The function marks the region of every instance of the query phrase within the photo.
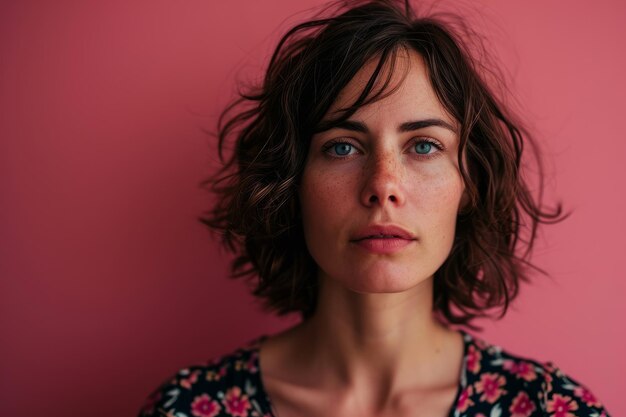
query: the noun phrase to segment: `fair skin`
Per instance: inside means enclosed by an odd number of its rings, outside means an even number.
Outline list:
[[[398,54],[390,86],[399,88],[388,97],[362,107],[348,120],[352,123],[315,134],[312,139],[299,191],[305,239],[309,250],[318,267],[319,297],[315,314],[305,322],[266,340],[260,348],[260,365],[263,384],[278,417],[303,416],[447,416],[455,398],[463,359],[463,342],[460,334],[441,325],[432,315],[433,275],[449,255],[454,239],[456,217],[463,200],[464,185],[458,169],[458,126],[438,100],[429,80],[423,58],[413,51]],[[377,63],[373,59],[345,86],[326,116],[332,117],[337,109],[351,104],[362,90]],[[398,226],[409,235],[401,238],[392,233],[370,234],[372,225]]]

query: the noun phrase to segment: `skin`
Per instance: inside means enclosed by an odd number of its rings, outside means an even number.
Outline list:
[[[364,124],[367,133],[337,127],[313,136],[299,191],[305,237],[308,249],[319,267],[319,303],[315,315],[307,321],[265,341],[260,349],[260,361],[264,386],[279,416],[303,415],[415,415],[446,416],[455,396],[463,358],[463,342],[460,334],[441,325],[432,315],[433,275],[449,255],[454,239],[456,217],[464,199],[464,185],[458,169],[458,124],[444,109],[431,86],[422,57],[413,50],[398,54],[390,86],[399,88],[391,95],[361,108],[349,119]],[[385,254],[373,253],[352,242],[357,231],[372,224],[394,224],[412,233],[416,239],[399,251]],[[346,86],[328,112],[328,118],[339,108],[349,105],[360,93],[376,65],[373,59]],[[420,120],[439,120],[450,126],[430,126],[407,132],[397,131],[402,123]],[[424,139],[437,145],[426,145]]]

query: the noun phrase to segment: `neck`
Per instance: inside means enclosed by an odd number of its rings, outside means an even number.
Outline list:
[[[303,358],[306,357],[317,378],[322,378],[325,386],[347,391],[358,391],[384,398],[390,392],[419,387],[431,387],[450,382],[449,375],[442,371],[442,362],[450,358],[451,349],[459,348],[451,345],[451,332],[435,320],[432,313],[432,277],[408,291],[396,293],[363,294],[348,290],[329,279],[322,279],[316,313],[303,324],[303,342],[299,349]]]

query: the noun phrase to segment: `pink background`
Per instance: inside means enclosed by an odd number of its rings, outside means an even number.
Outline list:
[[[295,318],[279,320],[258,311],[242,282],[226,280],[227,259],[196,219],[207,206],[210,197],[197,186],[216,157],[202,128],[214,128],[216,114],[233,94],[234,79],[257,80],[277,39],[289,25],[307,15],[300,12],[320,1],[255,0],[235,1],[28,1],[0,4],[0,345],[0,402],[3,416],[133,416],[147,393],[177,369],[227,351],[260,334],[277,331],[294,322]],[[575,212],[567,222],[544,229],[534,260],[552,275],[552,280],[539,276],[536,285],[524,288],[515,308],[500,323],[483,322],[485,339],[516,353],[542,360],[552,360],[568,374],[589,386],[615,416],[624,415],[625,335],[624,196],[626,141],[624,126],[626,55],[624,51],[626,2],[604,0],[595,2],[545,1],[506,2],[481,0],[470,6],[484,14],[475,28],[486,35],[511,74],[512,88],[547,151],[549,196],[561,200]]]

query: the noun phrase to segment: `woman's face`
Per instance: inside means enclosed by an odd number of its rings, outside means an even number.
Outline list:
[[[333,279],[349,289],[361,293],[383,293],[404,291],[429,280],[449,255],[454,240],[456,219],[464,188],[458,168],[457,152],[459,139],[457,124],[443,108],[430,84],[424,62],[417,52],[398,55],[390,87],[400,84],[396,91],[385,98],[360,108],[344,125],[316,134],[312,138],[299,192],[306,244],[319,269],[320,279]],[[334,118],[333,111],[350,105],[358,97],[376,65],[374,60],[361,69],[339,95],[326,117]]]

